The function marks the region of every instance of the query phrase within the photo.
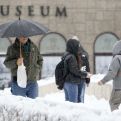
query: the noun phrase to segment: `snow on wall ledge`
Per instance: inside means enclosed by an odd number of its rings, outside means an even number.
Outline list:
[[[31,99],[18,96],[8,95],[0,95],[0,121],[111,121],[115,120],[116,121],[120,121],[121,119],[120,115],[119,115],[121,112],[121,110],[113,112],[113,113],[110,112],[105,105],[103,105],[106,109],[104,108],[100,109],[79,103],[79,104],[67,102],[63,101],[64,102],[48,101],[47,99],[41,98]],[[101,104],[98,100],[99,105]],[[102,105],[100,106],[102,107]],[[93,100],[94,102],[94,99]]]
[[[86,87],[86,94],[91,95],[95,95],[98,99],[105,98],[107,100],[109,100],[112,88],[112,81],[110,81],[104,85],[102,86],[100,86],[96,83],[101,80],[104,76],[103,74],[96,74],[91,77],[91,81],[88,87]],[[49,93],[54,93],[59,91],[57,88],[57,87],[55,83],[55,78],[53,77],[48,77],[50,78],[42,79],[39,81],[38,80],[39,88],[39,95],[40,97],[44,96]]]

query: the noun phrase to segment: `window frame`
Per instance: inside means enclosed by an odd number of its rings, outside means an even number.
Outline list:
[[[8,39],[9,42],[11,46],[12,45],[12,40],[10,38],[5,38]],[[6,54],[2,54],[0,53],[0,58],[2,55],[3,57],[6,56]],[[0,39],[2,39],[1,37]],[[0,40],[1,41],[1,40]]]
[[[96,37],[94,41],[93,48],[93,56],[94,54],[93,58],[94,62],[93,67],[93,72],[96,73],[96,56],[112,56],[112,53],[107,52],[103,52],[101,53],[95,52],[95,46],[97,39],[101,36],[106,34],[110,34],[114,36],[114,38],[115,36],[118,42],[120,39],[115,33],[111,32],[104,32],[102,33],[101,33],[97,36]]]
[[[64,40],[66,45],[67,39],[64,37],[65,36],[60,33],[56,32],[50,32],[46,34],[47,35],[42,36],[41,40],[39,42],[39,52],[41,48],[41,46],[40,48],[41,42],[43,39],[44,38],[49,35],[52,34],[56,34],[60,35]],[[50,53],[48,54],[40,54],[43,56],[61,56],[65,53]]]

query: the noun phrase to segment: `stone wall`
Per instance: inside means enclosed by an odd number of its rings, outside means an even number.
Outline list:
[[[109,100],[110,98],[112,87],[110,84],[106,84],[102,86],[100,86],[96,83],[91,83],[87,88],[86,86],[85,94],[90,95],[90,96],[93,95],[97,98],[100,99],[105,98],[103,99]],[[52,83],[47,85],[41,86],[39,88],[39,96],[42,97],[48,94],[54,93],[59,91],[61,90],[58,90],[56,85],[54,84],[56,83]]]
[[[10,20],[13,20],[18,19],[16,8],[17,4],[22,6],[21,12],[22,12],[21,18],[24,19],[31,19],[39,22],[43,24],[48,27],[49,27],[50,31],[53,31],[58,32],[64,35],[67,39],[71,37],[73,36],[71,35],[77,35],[80,39],[81,42],[85,49],[89,52],[90,60],[91,71],[93,71],[94,60],[93,59],[93,49],[95,38],[101,33],[108,32],[112,32],[116,34],[120,39],[121,37],[121,15],[121,1],[119,0],[71,0],[67,1],[63,0],[35,0],[10,0],[0,0],[0,6],[4,6],[9,5],[10,7],[10,11],[9,15],[5,16],[1,16],[1,8],[0,11],[0,24],[1,24]],[[55,16],[57,6],[61,9],[66,6],[67,13],[67,17],[63,16],[59,16],[57,17]],[[50,9],[49,16],[44,17],[40,14],[40,6],[44,6],[45,9],[48,5]],[[37,40],[34,42],[38,44],[38,43],[41,38],[42,37],[36,37],[33,39]],[[28,10],[28,6],[30,6],[31,11],[31,15],[29,16]],[[45,11],[46,13],[46,8]]]

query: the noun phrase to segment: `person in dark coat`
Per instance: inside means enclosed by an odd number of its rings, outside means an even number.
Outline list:
[[[12,81],[11,86],[11,91],[13,95],[18,95],[26,97],[26,96],[30,98],[36,98],[38,95],[38,86],[37,81],[39,78],[38,76],[42,68],[42,64],[43,60],[37,47],[36,46],[29,38],[21,36],[22,37],[16,38],[16,39],[14,43],[10,46],[8,48],[5,60],[4,62],[5,66],[11,70]],[[22,88],[18,86],[17,81],[17,69],[19,65],[22,65],[22,63],[24,64],[26,68],[27,78],[27,84],[26,88]],[[21,54],[22,56],[19,55]]]
[[[89,62],[88,59],[89,57],[87,52],[80,46],[80,51],[79,55],[80,65],[81,71],[83,71],[86,72],[84,71],[90,72]],[[84,103],[84,99],[85,91],[86,84],[88,86],[90,82],[90,78],[81,78],[82,81],[81,82],[78,86],[79,90],[78,88],[79,91],[78,96],[78,102],[80,102]]]
[[[87,78],[85,77],[89,78],[91,75],[90,73],[86,72],[82,72],[79,67],[78,53],[79,49],[79,41],[78,41],[74,39],[69,39],[67,42],[66,47],[66,51],[64,55],[65,56],[70,55],[67,57],[70,57],[66,60],[67,64],[67,74],[65,78],[64,88],[65,98],[66,101],[74,102],[78,102],[78,85],[80,84],[81,80],[81,78]]]
[[[84,71],[90,72],[89,62],[88,59],[89,61],[89,56],[87,52],[85,50],[81,44],[80,44],[78,57],[79,63],[79,67],[80,65],[79,69],[80,67],[81,71],[86,72]],[[80,102],[84,103],[85,88],[87,84],[87,86],[88,86],[90,82],[90,78],[81,78],[81,81],[79,85],[78,86],[78,102]],[[78,41],[79,41],[79,38],[77,36],[73,36],[72,39],[74,39]]]

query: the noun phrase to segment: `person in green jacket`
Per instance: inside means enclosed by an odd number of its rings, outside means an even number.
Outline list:
[[[37,80],[39,79],[39,75],[41,71],[42,67],[42,64],[43,60],[37,47],[29,38],[21,36],[22,37],[16,38],[16,39],[14,43],[10,46],[8,48],[5,60],[4,62],[5,66],[11,70],[12,83],[11,84],[11,91],[13,95],[18,95],[31,98],[36,98],[38,95],[38,87]],[[22,64],[22,63],[24,64],[26,68],[27,80],[27,84],[26,88],[22,88],[18,86],[17,81],[17,70],[18,66]]]

